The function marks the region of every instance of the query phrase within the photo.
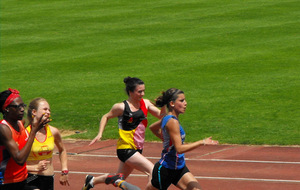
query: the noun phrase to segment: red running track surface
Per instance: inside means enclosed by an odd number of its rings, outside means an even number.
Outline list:
[[[300,189],[300,147],[259,146],[221,145],[215,146],[202,146],[192,151],[185,154],[187,165],[190,170],[197,179],[204,190],[295,190]],[[59,157],[56,153],[53,159],[55,170],[55,190],[70,190],[81,189],[87,174],[97,176],[106,173],[116,173],[119,163],[119,161],[116,155],[116,140],[112,140],[100,141],[89,147],[88,145],[90,141],[72,140],[63,140],[67,150],[68,154],[69,180],[70,186],[63,186],[59,185],[60,167]],[[147,142],[142,153],[151,161],[155,163],[159,160],[162,147],[162,143],[158,142]],[[147,183],[147,176],[136,170],[125,180],[144,189]],[[118,189],[111,185],[104,185],[96,185],[94,189],[108,190]],[[172,185],[169,189],[172,190],[178,189]]]

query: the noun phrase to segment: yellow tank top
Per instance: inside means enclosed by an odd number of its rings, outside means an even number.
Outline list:
[[[48,125],[45,126],[46,133],[46,137],[45,141],[41,142],[36,138],[35,138],[32,146],[31,151],[29,155],[27,160],[31,161],[34,160],[42,160],[46,159],[51,158],[53,153],[54,147],[54,138]],[[31,126],[30,125],[25,129],[28,131],[28,135],[29,134],[31,130]]]

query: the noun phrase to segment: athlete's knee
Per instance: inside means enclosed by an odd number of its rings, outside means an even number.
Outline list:
[[[152,186],[151,182],[149,182],[146,187],[145,190],[158,190],[156,188]]]
[[[189,182],[187,185],[187,190],[202,190],[202,189],[199,183],[195,181],[191,181],[193,182]]]

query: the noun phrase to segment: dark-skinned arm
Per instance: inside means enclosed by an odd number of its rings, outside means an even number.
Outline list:
[[[1,124],[0,125],[0,141],[1,145],[4,145],[10,154],[11,156],[18,165],[24,165],[26,161],[31,150],[32,145],[37,131],[41,129],[45,124],[49,122],[49,118],[44,118],[44,120],[42,116],[38,121],[34,121],[32,129],[30,133],[27,141],[24,147],[20,150],[19,149],[17,144],[13,138],[12,139],[12,134],[10,130],[7,125]]]

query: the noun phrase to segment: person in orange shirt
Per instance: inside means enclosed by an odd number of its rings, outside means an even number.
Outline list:
[[[26,182],[27,175],[26,160],[30,152],[33,141],[38,130],[39,130],[49,122],[49,119],[43,115],[35,118],[32,122],[32,130],[27,137],[22,121],[26,105],[24,103],[17,90],[9,88],[9,89],[4,91],[0,93],[0,111],[3,115],[3,120],[0,121],[0,185],[0,189],[11,190],[17,190],[28,189]]]

